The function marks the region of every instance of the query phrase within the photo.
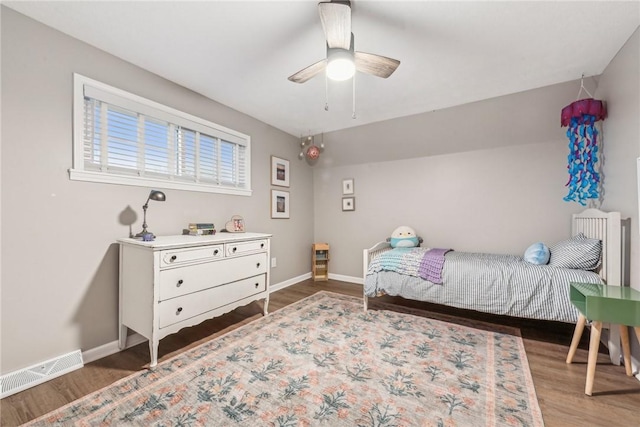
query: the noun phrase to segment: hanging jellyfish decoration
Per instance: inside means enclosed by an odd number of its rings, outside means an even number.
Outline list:
[[[599,132],[595,123],[606,118],[606,108],[603,101],[588,98],[575,101],[561,110],[561,127],[568,126],[567,135],[569,142],[568,169],[569,179],[566,185],[569,190],[568,195],[562,199],[568,202],[576,202],[585,207],[589,199],[600,199],[601,177],[597,166],[599,149],[598,142]]]

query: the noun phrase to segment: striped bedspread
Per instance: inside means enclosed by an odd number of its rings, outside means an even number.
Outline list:
[[[569,292],[570,282],[602,283],[600,277],[592,272],[529,264],[518,256],[450,251],[446,254],[442,272],[442,285],[421,279],[418,275],[399,274],[379,267],[382,261],[374,259],[371,263],[365,279],[365,295],[372,296],[386,294],[480,311],[489,313],[546,320],[552,320],[574,323],[577,319],[578,312],[569,300]],[[393,251],[389,251],[379,255],[380,258]]]

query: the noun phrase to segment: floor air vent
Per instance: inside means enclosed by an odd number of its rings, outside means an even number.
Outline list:
[[[0,398],[3,398],[70,372],[79,368],[83,367],[82,352],[77,350],[50,360],[7,374],[0,377],[0,385],[1,391]]]

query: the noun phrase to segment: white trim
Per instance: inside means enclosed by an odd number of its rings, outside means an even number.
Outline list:
[[[332,280],[336,280],[346,282],[363,285],[365,283],[364,282],[363,278],[359,277],[342,275],[332,273],[328,273],[328,278]]]
[[[110,101],[112,96],[117,96],[136,104],[129,105],[129,109],[136,111],[137,108],[152,108],[161,112],[166,112],[173,116],[177,116],[203,126],[208,129],[215,125],[215,130],[225,133],[224,138],[234,138],[228,141],[247,145],[247,141],[249,136],[226,127],[216,124],[204,119],[137,95],[125,91],[87,77],[74,72],[74,88],[80,88],[80,98],[81,104],[85,93],[85,84],[90,97],[100,99],[108,96]],[[82,112],[80,116],[82,122]]]
[[[117,340],[105,344],[82,352],[82,356],[85,363],[86,364],[122,351],[119,348]],[[127,337],[127,342],[126,349],[148,341],[148,339],[137,333],[133,333]]]
[[[188,182],[173,181],[162,179],[147,177],[142,178],[137,176],[133,176],[109,174],[78,169],[69,169],[70,180],[73,180],[136,186],[193,191],[248,196],[252,196],[252,190],[218,186],[215,187],[210,185]]]
[[[287,280],[274,285],[269,285],[270,294],[276,291],[280,290],[298,283],[311,278],[311,272],[304,274]]]
[[[73,96],[73,149],[72,164],[74,168],[80,167],[80,168],[84,169],[84,134],[84,102],[83,91],[84,81],[80,78],[77,78],[83,76],[74,73],[73,78],[73,87],[74,85]]]
[[[246,196],[251,196],[252,192],[251,169],[251,136],[242,133],[217,124],[210,121],[173,108],[97,81],[77,73],[73,73],[73,147],[72,166],[69,170],[69,179],[74,180],[125,185],[171,189]],[[111,172],[99,172],[85,169],[84,148],[84,124],[85,96],[107,102],[113,105],[122,105],[132,111],[142,112],[152,117],[158,118],[183,125],[198,132],[202,132],[218,140],[218,164],[220,160],[220,144],[224,141],[234,144],[236,151],[239,146],[244,146],[244,180],[245,188],[226,187],[218,184],[183,181],[176,181],[172,177],[162,178],[150,178],[137,175],[123,175]],[[237,168],[234,172],[237,179],[238,172]]]

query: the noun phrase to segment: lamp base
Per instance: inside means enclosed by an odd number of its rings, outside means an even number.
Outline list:
[[[154,241],[156,236],[152,233],[147,231],[143,231],[135,235],[135,238],[140,238],[144,241]]]

